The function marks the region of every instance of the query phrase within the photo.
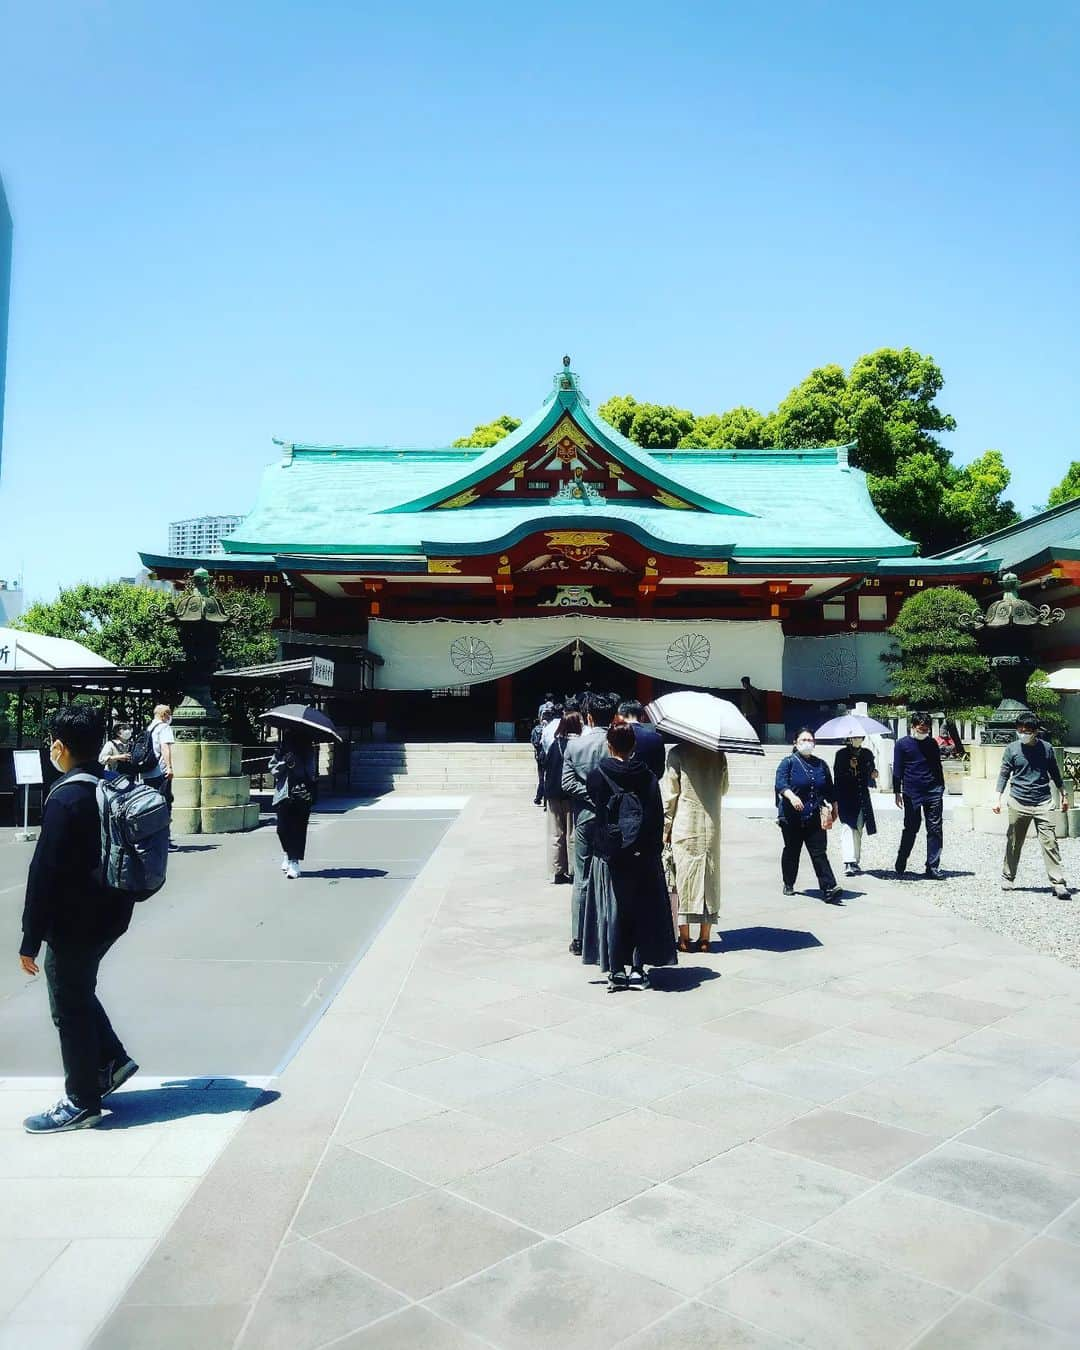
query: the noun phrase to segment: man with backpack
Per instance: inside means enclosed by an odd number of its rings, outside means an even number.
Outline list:
[[[571,898],[571,930],[570,953],[579,957],[582,953],[583,919],[587,891],[589,886],[592,855],[591,838],[588,826],[596,814],[587,787],[588,776],[607,752],[607,730],[614,716],[617,700],[603,694],[590,694],[584,706],[588,728],[568,743],[564,755],[561,782],[563,797],[570,799],[574,814],[573,884]]]
[[[39,974],[37,957],[43,942],[48,945],[44,965],[52,1017],[59,1034],[67,1094],[51,1108],[24,1121],[25,1130],[36,1135],[93,1127],[101,1121],[101,1102],[139,1069],[117,1036],[95,992],[100,962],[130,924],[134,902],[158,887],[164,879],[164,859],[167,848],[167,814],[158,793],[124,779],[105,785],[97,759],[104,739],[104,722],[98,708],[74,703],[61,709],[51,720],[50,760],[61,775],[46,797],[40,834],[30,866],[22,921],[21,968],[28,975]]]

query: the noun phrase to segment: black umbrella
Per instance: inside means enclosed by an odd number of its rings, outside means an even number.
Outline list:
[[[259,716],[268,725],[284,730],[297,730],[305,733],[315,740],[342,742],[343,739],[328,716],[319,710],[301,704],[290,704],[276,707]]]

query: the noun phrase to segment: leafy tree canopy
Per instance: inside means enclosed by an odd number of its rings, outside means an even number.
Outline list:
[[[469,447],[488,448],[496,444],[507,435],[517,429],[521,424],[520,420],[504,414],[487,424],[478,424],[470,435],[452,441],[454,447]]]
[[[1070,465],[1068,470],[1061,482],[1051,490],[1048,500],[1048,507],[1055,507],[1080,496],[1080,460],[1073,460]]]
[[[174,628],[168,621],[170,596],[163,592],[118,582],[104,585],[83,584],[61,591],[55,600],[32,605],[15,624],[18,628],[46,636],[73,639],[119,666],[149,666],[170,672],[184,657]],[[266,596],[255,592],[219,590],[218,597],[234,622],[227,627],[222,642],[222,659],[225,667],[255,664],[275,659],[276,643],[271,631],[272,609]]]

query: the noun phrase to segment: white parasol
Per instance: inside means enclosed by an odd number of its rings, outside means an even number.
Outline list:
[[[647,716],[659,732],[712,750],[733,753],[764,755],[759,739],[750,723],[731,702],[698,690],[684,690],[664,695],[650,703],[647,708]]]

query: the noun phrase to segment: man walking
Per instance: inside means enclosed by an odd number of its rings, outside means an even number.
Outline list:
[[[1065,881],[1060,850],[1052,821],[1051,782],[1058,788],[1061,811],[1068,811],[1069,803],[1052,745],[1038,736],[1038,721],[1032,713],[1021,713],[1016,722],[1018,738],[1005,748],[997,784],[998,800],[992,809],[998,815],[1005,803],[1008,809],[1008,827],[1003,868],[1003,889],[1010,889],[1015,878],[1020,856],[1029,827],[1033,822],[1041,846],[1047,875],[1057,898],[1070,899],[1070,891]],[[1006,804],[1006,787],[1010,794]]]
[[[582,734],[568,740],[563,762],[562,783],[563,795],[571,800],[574,811],[574,859],[571,901],[571,939],[569,950],[573,955],[582,955],[582,920],[587,887],[590,883],[592,853],[587,825],[595,818],[595,810],[588,794],[586,783],[589,772],[599,764],[606,751],[607,731],[615,712],[615,701],[603,694],[590,694],[584,706],[588,727]]]
[[[160,791],[168,804],[171,817],[173,797],[172,780],[173,776],[172,748],[175,741],[175,734],[171,728],[172,708],[163,704],[155,707],[152,721],[147,728],[157,760],[156,768],[143,774],[143,780]]]
[[[894,748],[893,773],[896,805],[904,810],[904,823],[895,868],[898,876],[903,877],[922,819],[925,823],[927,849],[925,875],[932,879],[942,879],[940,864],[943,836],[944,779],[940,749],[930,733],[931,719],[929,713],[917,712],[911,716],[911,733],[898,739]]]
[[[104,738],[103,718],[97,708],[74,704],[61,709],[51,721],[50,759],[62,776],[51,789],[44,808],[41,831],[30,866],[22,921],[21,968],[28,976],[40,973],[36,958],[43,942],[48,944],[44,965],[52,1018],[59,1034],[66,1095],[53,1107],[24,1121],[26,1131],[35,1134],[57,1133],[96,1126],[101,1120],[101,1100],[134,1074],[138,1068],[120,1042],[96,996],[97,974],[103,957],[131,923],[133,901],[104,888],[99,877],[102,860],[101,825],[95,790],[102,771],[97,761]]]

